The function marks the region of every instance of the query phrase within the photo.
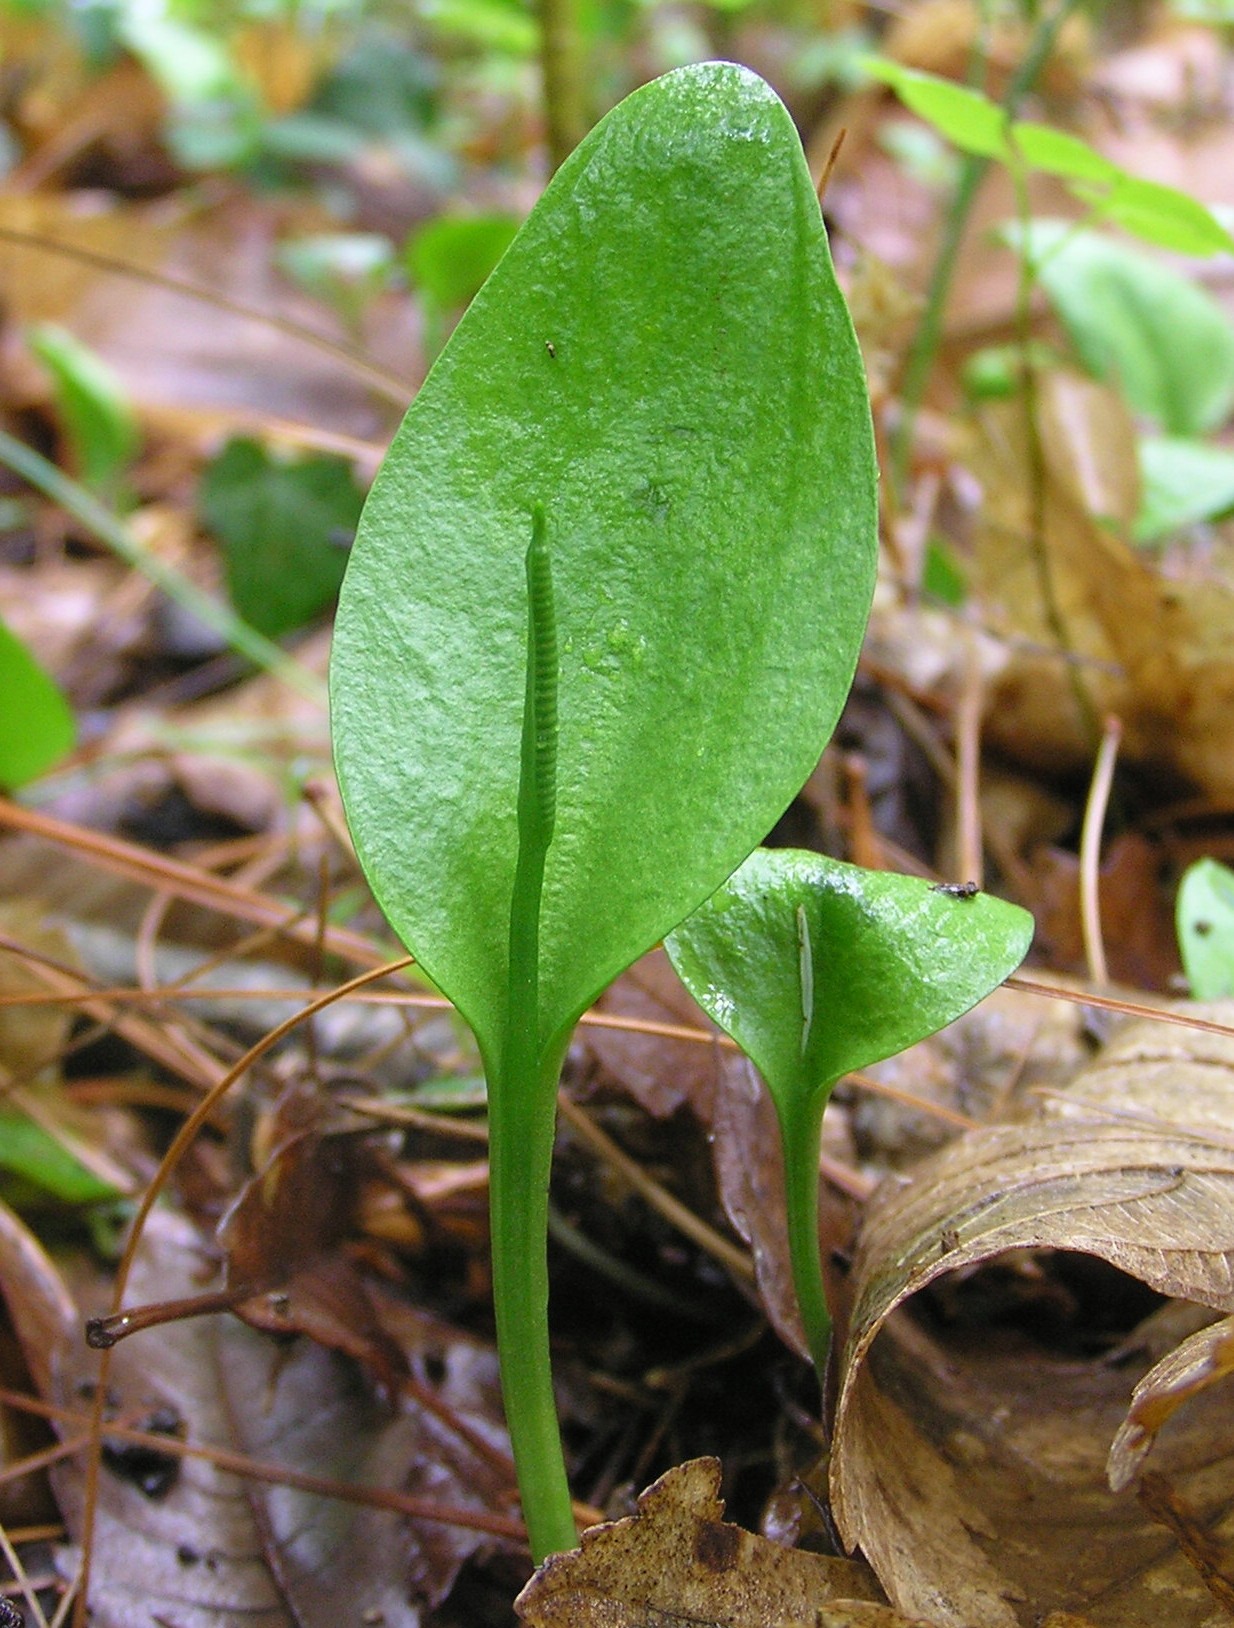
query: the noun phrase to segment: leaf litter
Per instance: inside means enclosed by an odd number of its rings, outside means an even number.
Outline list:
[[[766,1095],[674,986],[644,966],[604,999],[635,1030],[586,1025],[567,1082],[589,1119],[647,1179],[636,1198],[614,1153],[565,1135],[556,1195],[565,1227],[734,1322],[776,1329],[744,1369],[700,1324],[631,1316],[622,1291],[582,1291],[557,1260],[580,1490],[619,1519],[562,1561],[524,1620],[656,1624],[1046,1624],[1051,1628],[1228,1620],[1229,1156],[1225,1044],[1157,1026],[1122,1035],[1085,1071],[1094,1024],[1027,996],[1001,997],[964,1027],[843,1087],[829,1117],[823,1192],[834,1306],[848,1330],[832,1389],[834,1517],[878,1573],[847,1562],[843,1596],[808,1561],[723,1522],[714,1469],[670,1471],[631,1514],[633,1488],[713,1441],[724,1450],[728,1502],[750,1526],[777,1501],[803,1510],[782,1529],[808,1531],[827,1478],[815,1398],[800,1367]],[[102,1467],[92,1603],[98,1621],[231,1622],[235,1600],[275,1621],[353,1620],[360,1607],[397,1624],[498,1622],[524,1570],[486,1326],[481,1163],[445,1130],[362,1126],[344,1101],[362,1070],[411,1103],[426,1086],[465,1105],[475,1054],[451,1020],[391,1002],[433,998],[406,986],[349,1008],[350,1042],[324,1021],[238,1088],[186,1159],[171,1204],[153,1217],[128,1305],[190,1297],[226,1281],[254,1325],[208,1317],[137,1335],[114,1353],[118,1413]],[[1039,952],[1054,967],[1079,964],[1075,790],[1095,744],[1077,697],[1124,720],[1123,799],[1104,889],[1111,966],[1149,991],[1167,988],[1169,891],[1184,858],[1234,851],[1228,828],[1228,531],[1223,522],[1135,553],[1138,425],[1111,392],[1068,372],[1041,378],[1042,489],[1014,402],[953,412],[959,358],[1012,321],[1014,261],[972,230],[903,514],[889,516],[902,581],[884,579],[870,644],[875,723],[853,711],[810,794],[808,817],[838,845],[870,838],[960,881],[952,800],[967,795],[949,734],[973,645],[981,668],[987,849],[1046,926]],[[6,1012],[55,1020],[0,1041],[13,1074],[45,1062],[43,1103],[130,1182],[147,1178],[169,1126],[287,1006],[262,1006],[261,990],[321,987],[388,952],[375,919],[320,930],[304,900],[348,900],[355,872],[328,834],[332,800],[298,801],[301,774],[326,768],[318,715],[263,679],[211,693],[206,662],[150,592],[40,503],[5,549],[0,599],[91,721],[88,753],[41,792],[41,837],[5,837],[0,871],[67,940],[41,942],[54,961],[0,994],[65,1000]],[[214,543],[174,519],[221,434],[381,436],[389,409],[238,315],[198,327],[170,287],[143,302],[98,266],[8,244],[4,265],[23,314],[65,322],[118,361],[153,440],[135,471],[149,526],[201,582],[218,578]],[[190,216],[88,193],[73,180],[86,160],[114,178],[179,177],[154,142],[160,103],[131,60],[83,90],[79,65],[58,57],[52,79],[14,104],[38,191],[7,199],[2,225],[225,287],[234,300],[282,304],[267,267],[274,234],[248,196]],[[1073,29],[1049,66],[1053,111],[1123,162],[1216,196],[1212,153],[1229,132],[1209,31],[1166,27],[1111,53]],[[882,408],[894,402],[941,194],[879,146],[886,93],[860,91],[832,112],[853,126],[828,191],[854,284],[867,283]],[[110,1269],[79,1209],[56,1208],[48,1259],[5,1211],[0,1278],[36,1396],[66,1406],[65,1446],[87,1432],[91,1377],[75,1299],[97,1304]],[[965,75],[975,10],[926,0],[884,40],[910,66]],[[915,596],[920,550],[941,541],[972,580],[960,610],[926,609]],[[414,321],[373,312],[380,353],[415,377]],[[60,1511],[80,1538],[86,1456],[53,1469]],[[422,1520],[405,1500],[422,1495],[490,1520],[487,1531]],[[18,368],[12,407],[52,438],[47,396]],[[327,1499],[312,1475],[389,1491],[397,1508]],[[1015,204],[996,173],[975,219],[1005,222]],[[316,1117],[295,1128],[283,1117],[307,1068]],[[154,966],[161,982],[200,984],[194,1005],[138,986]],[[70,862],[86,825],[130,840]],[[306,70],[298,53],[271,94],[298,105]],[[993,35],[995,89],[1023,46]],[[152,928],[150,889],[190,893]],[[229,1445],[238,1475],[195,1454],[199,1440]],[[154,851],[194,841],[192,877]],[[6,939],[38,951],[38,933],[18,916]],[[1083,90],[1093,65],[1114,101],[1098,106]],[[862,754],[885,782],[862,804]],[[42,1235],[48,1216],[2,1180]],[[724,1590],[748,1570],[756,1580],[735,1606]],[[912,766],[925,720],[933,768]],[[81,997],[130,985],[127,1005]],[[102,862],[129,880],[99,889]]]

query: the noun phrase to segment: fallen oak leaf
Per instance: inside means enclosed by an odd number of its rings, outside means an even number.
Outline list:
[[[913,1628],[913,1624],[878,1601],[880,1592],[868,1568],[859,1562],[789,1550],[724,1521],[720,1490],[721,1465],[713,1458],[699,1458],[668,1471],[639,1497],[636,1515],[588,1529],[576,1550],[548,1557],[519,1596],[515,1608],[526,1628],[735,1628]]]
[[[1101,1273],[1097,1298],[1114,1288],[1148,1302],[1128,1281],[1224,1312],[1234,1311],[1234,1122],[1228,1085],[1234,1049],[1226,1038],[1141,1024],[1129,1029],[1066,1089],[1040,1097],[1023,1120],[980,1127],[918,1166],[910,1183],[884,1186],[871,1204],[853,1268],[854,1308],[841,1358],[831,1485],[836,1522],[847,1545],[860,1544],[896,1607],[950,1624],[1026,1628],[1057,1611],[1082,1615],[1098,1628],[1202,1628],[1213,1607],[1186,1554],[1132,1499],[1109,1492],[1104,1461],[1138,1372],[1077,1345],[1059,1347],[988,1315],[946,1332],[893,1312],[930,1283],[1001,1257],[1012,1271]],[[1160,1451],[1170,1476],[1223,1543],[1234,1531],[1226,1505],[1234,1430],[1218,1399],[1207,1393],[1196,1398]],[[1136,1347],[1132,1353],[1145,1368],[1153,1361]]]

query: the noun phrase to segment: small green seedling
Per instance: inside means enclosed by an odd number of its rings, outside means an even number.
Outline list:
[[[666,941],[672,963],[693,997],[748,1055],[767,1083],[779,1120],[784,1158],[791,1262],[800,1315],[819,1376],[823,1374],[830,1328],[822,1280],[818,1224],[819,1153],[823,1108],[840,1077],[900,1051],[965,1013],[1015,969],[1028,949],[1034,925],[1027,911],[977,891],[971,884],[934,887],[918,878],[866,870],[812,853],[760,849]]]
[[[1183,964],[1192,997],[1198,1000],[1214,1000],[1234,997],[1234,871],[1212,858],[1204,858],[1191,865],[1182,878],[1176,902],[1176,927]]]
[[[771,827],[815,764],[849,690],[872,593],[876,550],[875,464],[864,375],[799,140],[784,106],[755,74],[725,63],[683,68],[632,94],[569,157],[459,324],[398,433],[366,506],[339,604],[331,677],[336,764],[357,853],[392,926],[475,1031],[488,1079],[494,1297],[505,1403],[531,1547],[537,1558],[576,1541],[551,1382],[547,1316],[547,1194],[558,1076],[575,1022],[606,984],[713,892]]]

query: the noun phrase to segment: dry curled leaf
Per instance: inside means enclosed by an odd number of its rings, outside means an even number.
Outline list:
[[[918,1167],[911,1182],[885,1187],[872,1205],[854,1266],[854,1310],[843,1349],[832,1468],[833,1510],[846,1543],[861,1546],[897,1607],[964,1628],[1029,1628],[1053,1610],[1084,1615],[1098,1628],[1197,1628],[1212,1621],[1213,1599],[1174,1539],[1128,1493],[1116,1497],[1105,1483],[1105,1458],[1136,1379],[1150,1361],[1134,1340],[1085,1349],[1086,1327],[1112,1293],[1147,1311],[1151,1292],[1234,1311],[1234,1040],[1143,1023],[1130,1028],[1063,1092],[1044,1093],[1023,1120],[974,1130]],[[1234,1533],[1227,1495],[1234,1454],[1234,1423],[1209,1390],[1198,1395],[1157,1450],[1163,1471],[1222,1539]],[[895,1310],[945,1276],[953,1292],[982,1283],[970,1270],[997,1257],[1018,1300],[1009,1318],[987,1303],[965,1314],[962,1303],[940,1331]]]
[[[1106,1470],[1111,1488],[1118,1493],[1131,1483],[1164,1425],[1182,1405],[1234,1371],[1234,1318],[1226,1318],[1197,1331],[1157,1363],[1136,1386],[1128,1413],[1111,1445]]]
[[[909,1621],[879,1602],[879,1592],[867,1568],[861,1563],[786,1549],[723,1521],[719,1461],[703,1457],[670,1470],[640,1496],[636,1515],[586,1531],[577,1550],[549,1557],[519,1596],[515,1609],[528,1628],[914,1628]]]

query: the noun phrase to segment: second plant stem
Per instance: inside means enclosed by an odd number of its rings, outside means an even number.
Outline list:
[[[805,1093],[801,1101],[779,1115],[785,1172],[788,1237],[792,1277],[801,1320],[819,1383],[823,1383],[831,1332],[831,1321],[826,1304],[819,1233],[819,1176],[822,1118],[829,1090]]]

